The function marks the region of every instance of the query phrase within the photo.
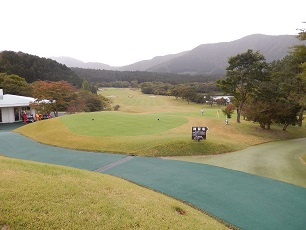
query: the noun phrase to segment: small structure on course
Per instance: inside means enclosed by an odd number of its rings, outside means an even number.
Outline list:
[[[206,132],[210,129],[207,127],[201,127],[197,126],[199,127],[192,127],[192,139],[195,140],[199,141],[202,140],[206,140]]]

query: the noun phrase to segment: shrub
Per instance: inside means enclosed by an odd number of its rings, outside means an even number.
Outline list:
[[[231,118],[233,113],[234,113],[235,109],[235,106],[232,104],[228,104],[226,108],[224,109],[222,109],[222,111],[227,118],[229,119]]]
[[[118,105],[116,105],[113,107],[114,111],[118,111],[120,107],[120,105],[116,104]]]

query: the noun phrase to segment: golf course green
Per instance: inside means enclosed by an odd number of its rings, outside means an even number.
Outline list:
[[[65,116],[61,118],[61,122],[69,128],[72,132],[80,135],[95,136],[133,136],[154,134],[167,131],[176,127],[184,124],[188,122],[186,118],[177,115],[157,114],[137,114],[133,113],[113,112],[109,112],[105,111],[102,117],[100,112],[90,113],[83,113],[69,116]]]
[[[254,229],[259,226],[269,229],[287,227],[291,226],[298,230],[304,223],[303,217],[305,186],[305,164],[302,160],[305,156],[305,141],[306,131],[305,127],[289,127],[285,133],[280,126],[272,125],[270,130],[264,130],[252,122],[243,121],[239,125],[231,118],[229,125],[225,125],[222,113],[217,117],[217,111],[221,111],[222,107],[195,104],[171,97],[148,95],[141,94],[139,90],[110,88],[101,90],[101,94],[112,99],[113,106],[120,105],[119,111],[106,111],[91,113],[68,114],[57,118],[37,122],[15,129],[13,133],[4,132],[1,138],[7,142],[1,146],[3,153],[13,157],[91,170],[115,163],[129,155],[136,155],[117,167],[108,168],[105,173],[118,176],[177,198],[198,207],[228,224]],[[50,203],[58,203],[58,197],[65,196],[64,201],[70,201],[69,211],[74,212],[76,203],[87,205],[92,202],[89,195],[95,190],[95,199],[99,199],[99,186],[105,190],[107,204],[114,204],[117,199],[129,201],[128,206],[100,204],[105,207],[100,214],[98,206],[92,206],[94,210],[82,209],[77,213],[90,212],[94,214],[83,217],[94,222],[89,216],[98,217],[108,212],[113,221],[108,227],[132,229],[136,226],[140,229],[146,229],[157,214],[162,224],[162,213],[156,214],[157,209],[154,204],[150,204],[145,212],[149,218],[147,222],[139,216],[137,210],[144,205],[126,197],[131,192],[123,193],[118,191],[127,187],[116,180],[104,187],[103,183],[108,177],[103,178],[98,187],[92,181],[101,180],[96,178],[92,179],[76,170],[68,173],[52,169],[43,170],[44,166],[8,161],[3,158],[1,174],[10,176],[3,177],[2,181],[8,188],[10,180],[17,174],[15,187],[11,186],[7,197],[2,202],[7,206],[1,212],[5,213],[4,219],[0,219],[0,227],[6,227],[5,222],[12,213],[29,218],[25,223],[14,218],[9,226],[31,226],[39,214],[30,215],[32,206],[41,212],[45,205],[37,200],[46,200],[52,184],[45,186],[51,178],[56,179],[55,184],[75,184],[67,190],[60,188],[52,190],[55,195]],[[36,200],[36,192],[27,203],[30,209],[23,207],[24,203],[12,203],[14,194],[18,194],[24,202],[29,195],[27,188],[20,190],[22,175],[27,175],[27,184],[31,185],[29,190],[38,182],[41,195]],[[191,139],[191,130],[192,126],[205,126],[209,128],[207,139],[199,142]],[[206,220],[204,225],[193,225],[194,221],[186,218],[186,225],[199,229],[205,225],[209,229],[218,229],[223,227]],[[177,213],[184,216],[187,209],[177,204],[171,207]],[[56,220],[44,217],[43,223],[50,227],[58,226]],[[170,217],[159,229],[168,228],[168,222],[176,221],[175,217]],[[53,206],[45,212],[52,213],[60,207]],[[14,140],[18,140],[23,147],[16,146]],[[34,206],[28,202],[32,199],[38,203]],[[38,180],[34,180],[38,169],[40,173]],[[84,185],[81,189],[78,185],[81,178]],[[70,218],[63,218],[68,227]],[[127,210],[132,210],[131,222]],[[284,205],[288,207],[279,212],[279,208]],[[66,211],[56,217],[67,216]],[[172,160],[157,159],[157,157],[165,157]],[[151,200],[147,194],[142,200]],[[21,171],[13,166],[19,164]],[[294,213],[295,208],[299,208],[299,213]],[[204,108],[203,117],[199,111]],[[173,229],[179,229],[178,223]],[[128,191],[137,189],[129,187]],[[153,215],[149,214],[151,208]],[[118,222],[119,218],[125,219]],[[193,163],[181,161],[193,161]],[[71,173],[74,175],[71,181]]]
[[[294,184],[299,186],[306,187],[306,167],[303,160],[305,145],[305,140],[300,138],[306,137],[306,128],[290,126],[285,133],[278,125],[272,125],[271,130],[262,130],[257,123],[242,121],[239,125],[234,121],[235,117],[231,119],[229,125],[225,125],[224,121],[225,117],[222,113],[217,117],[217,111],[221,111],[222,107],[216,105],[210,106],[191,103],[172,97],[142,94],[139,90],[131,89],[106,88],[99,91],[102,95],[111,99],[113,105],[120,105],[119,111],[105,111],[101,112],[72,114],[23,126],[16,131],[37,141],[51,145],[81,150],[98,151],[138,155],[143,156],[165,157],[172,159],[208,164],[236,170],[270,178]],[[207,126],[209,130],[205,141],[198,142],[191,139],[191,126]],[[203,117],[200,112],[203,107],[204,111]]]
[[[244,121],[238,125],[233,118],[229,120],[229,125],[225,125],[225,117],[221,111],[223,107],[215,105],[202,105],[188,102],[172,97],[142,94],[140,90],[107,88],[100,91],[102,95],[111,99],[113,106],[120,105],[119,111],[108,111],[72,114],[38,122],[20,128],[16,131],[39,142],[62,147],[92,151],[99,151],[157,157],[166,156],[189,156],[218,154],[232,152],[244,149],[251,146],[273,141],[300,138],[306,136],[306,129],[290,126],[286,132],[282,131],[282,127],[274,125],[271,130],[263,130],[255,123]],[[191,139],[191,130],[193,126],[208,127],[207,137],[205,141],[197,142]],[[199,113],[204,108],[204,114]],[[219,112],[220,116],[215,115]]]

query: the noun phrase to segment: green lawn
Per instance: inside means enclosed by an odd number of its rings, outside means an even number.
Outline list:
[[[157,114],[137,114],[133,113],[113,112],[96,112],[94,113],[83,113],[69,116],[65,116],[61,118],[61,122],[66,126],[74,133],[81,135],[92,136],[129,136],[148,135],[163,132],[184,124],[188,122],[186,118],[177,115]]]

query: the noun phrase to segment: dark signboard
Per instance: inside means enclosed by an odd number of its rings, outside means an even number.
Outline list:
[[[208,127],[201,127],[197,126],[199,127],[192,127],[192,139],[194,140],[198,140],[198,141],[202,140],[206,140],[206,132],[209,130]]]

